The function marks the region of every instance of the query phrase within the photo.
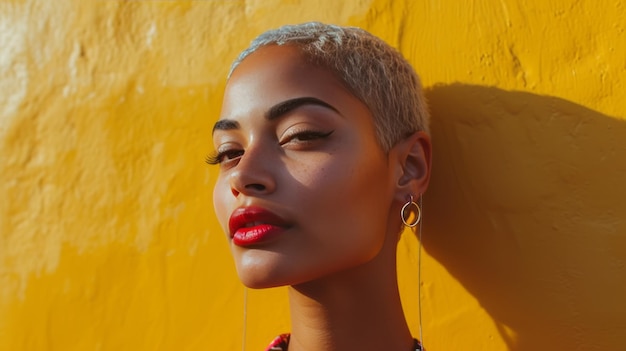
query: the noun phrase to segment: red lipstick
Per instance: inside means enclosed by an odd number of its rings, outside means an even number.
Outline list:
[[[229,227],[230,235],[235,245],[242,246],[248,246],[266,243],[272,240],[286,229],[288,225],[284,220],[277,215],[265,209],[258,207],[243,207],[235,210],[231,215],[229,221]]]

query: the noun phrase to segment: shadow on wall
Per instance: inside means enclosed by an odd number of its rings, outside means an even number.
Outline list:
[[[561,99],[493,88],[455,84],[431,88],[427,93],[433,115],[432,132],[434,147],[433,176],[426,199],[429,215],[424,242],[425,249],[474,295],[497,323],[511,350],[624,350],[626,325],[626,165],[626,122]],[[507,336],[506,328],[514,332],[514,337]]]

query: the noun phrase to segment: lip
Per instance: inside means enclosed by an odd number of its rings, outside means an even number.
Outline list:
[[[247,246],[258,245],[270,242],[282,233],[288,226],[287,222],[277,215],[261,207],[243,207],[235,210],[231,215],[229,221],[229,232],[234,244],[240,246]]]

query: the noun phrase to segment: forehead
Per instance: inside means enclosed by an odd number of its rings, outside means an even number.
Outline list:
[[[275,104],[286,100],[305,96],[318,98],[332,105],[347,103],[361,103],[358,99],[348,91],[342,83],[330,70],[310,63],[302,54],[297,47],[289,45],[279,46],[273,45],[260,48],[243,60],[233,73],[227,84],[224,96],[221,118],[233,119],[241,115],[249,114],[252,109],[266,109]]]

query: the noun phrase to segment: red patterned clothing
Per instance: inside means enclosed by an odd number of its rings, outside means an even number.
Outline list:
[[[289,345],[290,334],[281,334],[272,341],[265,351],[287,351],[288,343]]]
[[[287,351],[290,338],[290,334],[282,334],[275,338],[266,349],[265,351]],[[414,346],[412,351],[424,351],[421,345],[417,339],[414,339]]]

